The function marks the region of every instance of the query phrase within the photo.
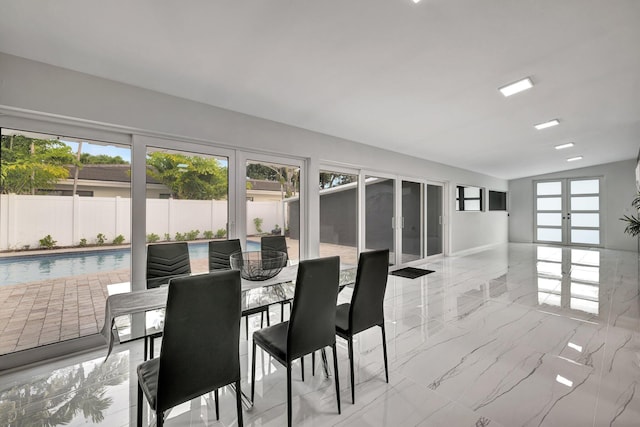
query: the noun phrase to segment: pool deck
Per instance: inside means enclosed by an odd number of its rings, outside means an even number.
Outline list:
[[[130,281],[130,269],[121,269],[112,271],[11,285],[0,286],[0,355],[66,340],[98,333],[104,322],[104,313],[108,285]],[[356,264],[355,248],[329,244],[321,244],[320,256],[340,255],[342,262]],[[191,261],[192,272],[208,271],[208,260],[203,258]],[[298,253],[298,241],[288,240],[289,253]]]

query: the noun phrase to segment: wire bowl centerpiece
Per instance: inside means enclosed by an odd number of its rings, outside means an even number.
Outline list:
[[[253,281],[263,281],[271,278],[277,275],[287,263],[287,255],[285,252],[269,250],[261,250],[263,251],[236,252],[230,256],[230,260],[231,268],[235,270],[240,270],[242,278]]]

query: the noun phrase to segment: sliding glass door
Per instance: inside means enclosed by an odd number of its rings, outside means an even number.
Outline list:
[[[395,245],[395,231],[396,226],[395,209],[395,179],[369,175],[365,175],[365,186],[364,194],[365,202],[364,250],[385,249],[390,249],[390,265],[396,264]]]
[[[402,248],[400,262],[404,264],[424,257],[424,184],[417,182],[407,181],[403,180],[401,184],[401,191],[402,197],[401,204],[402,214],[400,224]]]
[[[443,227],[444,206],[443,199],[444,194],[442,185],[434,184],[427,184],[426,189],[426,226],[427,236],[426,255],[429,256],[443,254],[443,240],[444,236]]]
[[[1,171],[2,177],[0,201],[0,355],[31,349],[96,334],[102,326],[107,288],[113,284],[130,281],[131,251],[131,146],[126,143],[117,143],[2,128],[1,140],[2,158]]]
[[[304,206],[301,199],[302,169],[302,162],[290,159],[252,154],[246,154],[246,158],[241,160],[246,192],[244,205],[245,219],[244,235],[246,239],[243,245],[247,251],[260,249],[262,236],[285,236],[289,260],[296,263],[304,253],[301,247],[301,237],[304,233],[302,228],[303,224]]]

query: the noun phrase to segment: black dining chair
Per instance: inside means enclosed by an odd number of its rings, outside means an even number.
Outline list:
[[[291,365],[293,361],[317,350],[323,349],[328,346],[332,347],[334,363],[336,396],[339,414],[340,412],[339,380],[336,349],[335,326],[336,304],[339,285],[340,260],[338,256],[311,260],[301,261],[298,267],[296,285],[290,320],[253,332],[251,400],[254,400],[255,384],[256,346],[259,346],[287,368],[287,408],[288,426],[292,425]]]
[[[214,391],[216,418],[219,420],[218,389],[229,384],[235,384],[238,425],[243,426],[241,403],[239,347],[239,338],[241,307],[240,275],[238,271],[223,271],[215,273],[172,279],[169,284],[163,340],[159,357],[140,364],[137,369],[138,384],[137,405],[137,426],[142,426],[143,394],[156,415],[157,426],[162,427],[166,410],[210,392]]]
[[[229,240],[215,240],[209,241],[208,246],[209,270],[211,272],[218,270],[227,270],[231,269],[230,256],[235,253],[242,251],[241,244],[239,239],[233,239]],[[261,329],[264,325],[265,311],[267,315],[267,325],[270,326],[270,321],[268,313],[268,307],[264,307],[260,312],[261,318]],[[245,329],[247,340],[248,338],[249,326],[248,315],[245,315]]]
[[[383,303],[388,275],[389,249],[361,253],[359,259],[351,303],[342,304],[336,307],[336,334],[347,341],[350,366],[350,375],[352,402],[355,404],[353,348],[353,336],[372,327],[377,326],[381,327],[386,381],[388,384],[388,371],[386,342],[383,307]]]
[[[156,288],[162,285],[166,285],[172,278],[188,276],[191,272],[190,260],[188,246],[187,242],[174,242],[176,243],[150,244],[147,247],[146,272],[146,283],[147,289]],[[144,359],[153,358],[154,354],[154,339],[162,336],[161,332],[144,337]]]
[[[184,275],[189,275],[191,272],[190,260],[188,246],[187,242],[175,242],[177,243],[154,244],[148,244],[147,249],[146,272],[147,288],[152,288],[157,287],[168,282],[168,278]]]
[[[229,240],[213,240],[208,242],[209,267],[209,271],[225,269],[231,269],[230,259],[230,255],[242,251],[241,244],[239,239],[233,239]]]
[[[285,236],[280,235],[278,236],[265,236],[261,237],[261,250],[269,250],[283,252],[286,254],[286,260],[288,264],[289,258],[287,244]],[[291,312],[291,301],[284,301],[280,302],[281,308],[281,322],[284,321],[284,305],[289,303],[289,311]]]

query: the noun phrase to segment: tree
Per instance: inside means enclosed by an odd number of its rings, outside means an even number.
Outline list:
[[[342,174],[330,172],[320,172],[320,189],[326,189],[335,187],[357,181],[357,176],[353,175],[346,174]]]
[[[147,156],[147,174],[160,181],[172,191],[175,198],[197,200],[223,199],[227,197],[228,187],[227,168],[220,165],[215,158],[209,158],[161,152],[153,152]]]
[[[251,163],[247,165],[247,177],[251,179],[274,181],[279,182],[286,197],[290,197],[299,192],[299,184],[300,180],[299,173],[299,168],[286,166],[272,165],[261,163]]]
[[[102,364],[97,364],[87,373],[83,364],[75,365],[54,371],[50,374],[34,379],[25,384],[18,384],[4,390],[0,391],[0,425],[20,427],[25,426],[51,426],[66,425],[70,423],[78,413],[82,412],[85,422],[90,419],[93,424],[104,422],[104,411],[110,407],[113,401],[110,397],[105,397],[107,386],[114,386],[122,383],[128,372],[129,362],[127,357],[119,355],[113,355],[110,359]]]
[[[69,173],[67,165],[79,165],[70,147],[62,142],[55,139],[48,140],[31,138],[21,135],[2,135],[0,140],[1,158],[0,189],[2,193],[35,194],[37,190],[53,188],[59,180],[67,178]]]
[[[88,153],[82,153],[80,156],[80,163],[85,164],[129,164],[129,162],[125,160],[120,156],[112,156],[104,154],[93,155]]]

